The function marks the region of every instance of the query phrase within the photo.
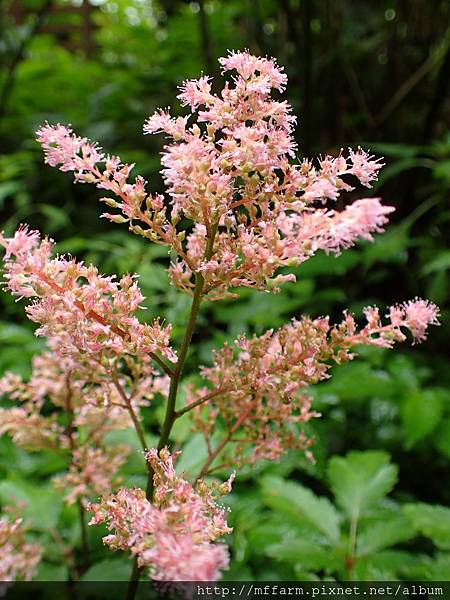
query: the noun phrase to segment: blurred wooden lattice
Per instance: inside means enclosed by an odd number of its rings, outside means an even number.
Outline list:
[[[38,33],[48,33],[53,35],[61,45],[72,51],[81,50],[88,56],[92,56],[95,49],[94,37],[95,25],[93,17],[97,7],[93,6],[88,0],[82,0],[75,2],[68,0],[43,0],[39,3],[25,0],[14,0],[6,4],[6,11],[13,19],[17,25],[24,24],[31,17],[41,15]]]

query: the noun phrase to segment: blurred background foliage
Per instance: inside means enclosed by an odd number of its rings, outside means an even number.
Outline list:
[[[232,569],[227,577],[270,579],[350,578],[371,579],[396,578],[450,579],[450,492],[450,401],[448,360],[450,181],[450,4],[445,0],[338,0],[203,0],[196,2],[158,0],[3,0],[0,5],[0,208],[2,227],[8,234],[22,221],[51,234],[61,252],[70,252],[110,273],[138,272],[147,301],[146,317],[161,315],[174,324],[174,338],[181,336],[190,300],[168,286],[165,270],[168,258],[163,249],[149,245],[116,226],[98,219],[101,209],[95,189],[73,185],[71,177],[45,167],[33,133],[43,121],[71,123],[79,133],[98,140],[107,151],[119,154],[149,180],[154,191],[163,189],[158,170],[162,139],[141,136],[143,120],[158,107],[173,106],[179,83],[202,72],[219,76],[216,59],[229,49],[248,48],[255,53],[273,55],[285,66],[290,82],[286,95],[299,117],[297,136],[302,157],[335,152],[346,145],[369,147],[387,163],[373,192],[397,208],[386,233],[373,244],[362,244],[337,258],[318,255],[298,270],[298,283],[286,285],[279,296],[243,291],[238,300],[210,304],[202,312],[187,371],[195,378],[195,364],[211,362],[211,349],[242,332],[260,332],[301,314],[339,316],[345,306],[357,312],[372,302],[384,306],[419,294],[441,305],[443,327],[433,330],[426,345],[390,351],[371,349],[354,362],[332,370],[333,378],[313,389],[316,408],[324,415],[309,426],[316,439],[314,466],[295,453],[276,463],[240,473],[232,498]],[[58,456],[30,455],[0,439],[0,502],[25,499],[37,535],[48,537],[49,547],[39,576],[44,579],[64,577],[63,546],[79,537],[75,515],[56,500],[45,480],[63,467]],[[0,372],[10,369],[27,374],[32,355],[43,346],[24,317],[23,307],[2,293],[0,323]],[[89,531],[97,563],[84,577],[126,579],[130,564],[101,548],[99,528]],[[188,444],[179,468],[194,472],[204,450],[185,425],[176,429],[176,442]],[[126,467],[127,482],[142,484],[141,462],[137,456]],[[150,430],[161,416],[162,402],[146,420]]]

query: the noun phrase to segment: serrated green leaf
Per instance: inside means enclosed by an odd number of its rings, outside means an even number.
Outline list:
[[[319,497],[314,494],[308,489],[297,483],[284,481],[280,478],[274,477],[266,477],[263,481],[263,492],[267,503],[271,506],[280,508],[287,507],[289,511],[295,511],[322,533],[331,541],[335,542],[339,539],[340,533],[340,516],[338,512],[331,502],[326,497]]]
[[[422,273],[425,275],[436,272],[445,270],[450,269],[450,250],[440,252],[422,268]]]
[[[410,539],[414,537],[414,533],[408,520],[401,515],[398,517],[371,524],[365,527],[358,533],[356,551],[357,556],[364,556],[373,554],[396,544]]]
[[[382,498],[390,492],[397,480],[397,467],[389,462],[390,458],[387,453],[375,451],[368,451],[364,452],[352,452],[343,457],[334,457],[330,460],[328,468],[328,476],[332,490],[335,495],[338,504],[347,514],[351,518],[357,518],[362,515]]]
[[[250,517],[250,527],[248,527],[246,522],[235,525],[233,519],[234,532],[238,526],[240,530],[245,530],[248,541],[252,548],[252,552],[258,554],[265,553],[267,547],[271,545],[276,544],[287,537],[292,531],[292,524],[283,519],[271,520],[265,520],[261,523],[260,514],[254,512],[253,519],[255,521],[259,521],[259,524],[255,524]]]
[[[432,433],[438,424],[442,415],[443,405],[442,399],[444,394],[438,390],[429,389],[427,390],[419,390],[409,393],[405,399],[401,408],[401,413],[402,421],[406,436],[405,441],[405,445],[408,449],[412,447],[419,441]]]
[[[333,570],[338,569],[342,566],[340,561],[333,549],[326,545],[319,545],[316,540],[298,539],[284,539],[281,542],[269,545],[266,549],[267,555],[277,560],[295,565],[304,570],[314,570],[318,571],[324,569]]]
[[[403,509],[404,513],[410,521],[415,529],[423,535],[431,539],[439,549],[450,550],[450,508],[445,506],[420,503],[412,503],[404,506]]]
[[[429,579],[432,581],[450,581],[450,554],[439,554],[435,560],[430,563],[429,568]]]
[[[384,581],[396,579],[407,569],[412,569],[417,563],[417,557],[409,552],[398,550],[382,550],[372,555],[360,558],[355,563],[353,571],[353,578],[361,580]]]
[[[435,446],[442,454],[448,458],[450,458],[450,418],[446,418],[448,419],[443,420],[439,426],[433,437],[433,441]]]

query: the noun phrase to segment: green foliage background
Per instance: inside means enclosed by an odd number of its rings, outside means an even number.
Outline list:
[[[232,567],[226,578],[283,579],[450,579],[450,402],[448,357],[449,271],[450,107],[449,103],[450,55],[449,3],[443,0],[384,0],[380,2],[340,0],[219,0],[184,2],[177,0],[108,0],[93,2],[94,47],[85,49],[78,30],[67,33],[62,26],[76,17],[53,10],[64,1],[6,0],[1,4],[0,39],[0,208],[2,227],[9,234],[22,220],[51,234],[61,252],[70,252],[110,273],[138,272],[147,301],[146,317],[161,315],[173,323],[175,339],[183,333],[189,300],[167,285],[165,252],[100,219],[97,191],[72,184],[70,176],[45,167],[33,131],[44,121],[67,123],[137,167],[155,191],[163,189],[158,170],[162,139],[141,136],[143,120],[158,107],[172,105],[180,82],[203,71],[218,75],[216,59],[228,49],[247,48],[256,53],[274,55],[290,77],[287,97],[300,117],[297,135],[302,156],[337,151],[342,147],[361,144],[384,156],[387,164],[373,193],[398,208],[386,233],[373,244],[362,244],[336,259],[320,254],[298,269],[298,283],[285,286],[280,296],[244,291],[238,300],[212,304],[203,310],[187,368],[193,378],[196,364],[209,364],[212,349],[241,332],[262,332],[302,313],[338,316],[345,306],[357,312],[372,302],[384,306],[419,294],[441,305],[443,327],[433,330],[426,345],[390,351],[369,349],[356,361],[333,370],[332,378],[314,389],[315,407],[324,415],[310,426],[315,439],[315,466],[294,452],[278,463],[240,472],[230,503]],[[61,549],[47,531],[59,530],[63,544],[79,541],[76,514],[62,505],[48,483],[49,476],[64,468],[60,458],[49,454],[29,455],[0,438],[0,501],[26,500],[35,535],[48,544],[39,578],[58,579],[67,576]],[[18,304],[2,293],[0,321],[0,372],[10,369],[27,374],[32,355],[42,347]],[[123,556],[109,554],[101,545],[99,527],[89,530],[96,564],[83,576],[87,579],[127,579],[130,565]],[[202,457],[202,443],[184,427],[176,427],[176,443],[187,443],[178,467],[194,473]],[[127,482],[142,485],[141,463],[137,454],[125,467]],[[158,404],[145,425],[153,431],[163,411]],[[13,15],[18,3],[29,11],[19,24]],[[350,546],[355,549],[353,565],[344,559]]]

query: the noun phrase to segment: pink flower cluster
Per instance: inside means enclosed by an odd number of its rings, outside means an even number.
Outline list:
[[[54,478],[55,490],[66,492],[65,501],[70,505],[81,499],[85,502],[94,496],[104,495],[111,492],[123,480],[116,475],[120,468],[125,462],[130,450],[129,446],[122,444],[113,446],[95,447],[88,446],[83,444],[80,448],[74,449],[71,464],[67,473]]]
[[[228,567],[228,553],[224,544],[213,544],[215,540],[231,531],[226,522],[226,510],[216,504],[217,498],[230,492],[233,475],[226,483],[210,488],[200,481],[196,489],[176,473],[173,464],[173,458],[167,449],[148,451],[147,457],[154,471],[155,492],[153,502],[149,502],[143,490],[122,488],[116,493],[102,499],[99,504],[91,504],[89,508],[93,514],[90,524],[106,523],[109,530],[114,532],[103,539],[104,543],[113,549],[130,550],[137,557],[139,566],[148,568],[151,579],[170,581],[210,581],[218,579],[220,571]]]
[[[408,328],[417,341],[424,340],[427,327],[431,324],[438,325],[438,310],[435,305],[423,300],[417,299],[389,309],[387,324],[382,324],[378,309],[374,307],[365,309],[367,324],[362,329],[358,329],[353,316],[346,314],[342,323],[332,326],[328,317],[313,319],[306,317],[295,320],[276,331],[271,330],[249,339],[243,336],[236,340],[234,347],[227,345],[215,353],[213,367],[202,369],[202,374],[211,386],[198,389],[188,388],[188,403],[199,402],[192,412],[195,430],[203,433],[212,452],[210,440],[220,421],[226,432],[223,457],[228,459],[226,464],[241,464],[264,459],[275,460],[289,448],[308,448],[312,443],[298,426],[319,415],[311,409],[310,400],[305,396],[306,388],[328,377],[332,361],[339,364],[353,359],[352,350],[359,345],[373,345],[390,348],[395,341],[404,341],[406,337],[401,328]],[[207,412],[204,407],[205,403],[210,408]]]
[[[4,275],[7,287],[13,294],[21,297],[34,298],[34,302],[27,306],[26,311],[29,318],[40,325],[36,333],[47,337],[51,348],[61,355],[72,359],[76,367],[104,359],[111,361],[132,355],[142,361],[149,361],[149,356],[158,355],[175,362],[176,357],[170,346],[170,327],[161,325],[157,319],[152,324],[141,324],[134,315],[144,299],[134,278],[127,274],[117,282],[114,278],[101,275],[95,267],[63,256],[52,258],[53,242],[47,238],[41,240],[39,232],[29,230],[26,225],[18,229],[11,239],[0,238],[0,242],[6,249],[4,260]]]
[[[0,517],[0,581],[6,582],[18,580],[30,580],[35,574],[43,552],[42,548],[38,543],[28,542],[25,537],[26,529],[21,518],[16,518],[12,519],[8,516],[4,515]]]
[[[46,352],[34,357],[31,377],[26,382],[17,374],[7,373],[0,379],[0,394],[15,402],[14,406],[0,409],[0,434],[8,433],[17,445],[32,451],[39,451],[43,449],[63,449],[69,453],[67,472],[54,477],[55,488],[65,493],[65,500],[70,504],[79,500],[84,503],[93,498],[110,492],[120,481],[118,474],[131,449],[128,445],[121,444],[110,446],[105,437],[112,431],[133,427],[129,406],[138,419],[140,409],[148,405],[156,393],[161,391],[161,383],[167,378],[147,372],[143,374],[136,371],[136,381],[130,381],[123,375],[118,375],[119,390],[128,390],[130,406],[125,403],[115,384],[101,364],[95,364],[96,368],[89,372],[85,367],[75,370],[70,359],[59,357],[56,353]],[[149,368],[144,364],[141,369],[146,372]]]
[[[211,300],[233,295],[233,289],[241,286],[278,291],[280,282],[295,280],[294,275],[279,275],[278,268],[300,264],[319,250],[336,253],[354,244],[358,237],[371,240],[373,233],[381,232],[393,207],[383,206],[376,197],[359,200],[340,211],[322,206],[326,202],[334,203],[343,191],[354,190],[348,179],[355,179],[368,188],[383,164],[361,149],[334,157],[326,156],[314,163],[308,159],[294,164],[296,146],[293,136],[295,121],[288,102],[272,98],[272,90],[283,92],[288,78],[273,60],[253,56],[246,52],[233,52],[219,61],[224,73],[235,72],[219,94],[213,94],[209,77],[185,82],[178,97],[191,112],[189,116],[173,117],[166,111],[159,110],[148,119],[144,126],[145,134],[164,132],[172,140],[164,148],[162,173],[167,187],[168,203],[160,196],[151,196],[145,190],[145,182],[138,176],[132,184],[127,182],[132,165],[123,165],[119,158],[105,156],[96,145],[75,135],[69,127],[44,125],[38,132],[38,139],[43,145],[47,163],[64,171],[74,171],[76,181],[89,182],[114,193],[118,199],[103,199],[112,207],[120,210],[122,214],[105,214],[107,218],[117,222],[128,222],[131,230],[151,240],[170,245],[179,256],[169,270],[172,282],[188,293],[193,293],[196,275],[201,274],[205,281],[205,296]],[[181,218],[192,221],[192,228],[181,227]]]
[[[150,196],[145,189],[146,181],[138,175],[133,182],[127,181],[134,165],[124,164],[119,157],[104,154],[98,145],[74,134],[70,126],[44,124],[37,132],[37,139],[43,146],[46,164],[59,167],[61,171],[74,171],[75,182],[95,184],[99,188],[116,194],[117,200],[106,198],[101,199],[111,208],[120,208],[123,215],[105,213],[103,216],[116,223],[129,222],[132,231],[158,243],[169,245],[182,253],[182,248],[175,228],[167,218],[166,209],[161,195]],[[140,225],[134,225],[133,221],[139,221],[145,228]]]

